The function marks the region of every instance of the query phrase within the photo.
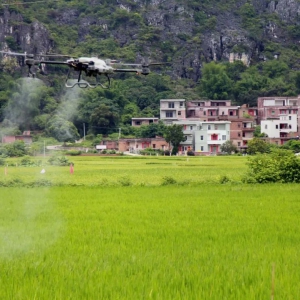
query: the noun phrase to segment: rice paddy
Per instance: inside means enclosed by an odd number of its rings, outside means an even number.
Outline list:
[[[272,299],[300,299],[299,217],[300,207],[298,184],[248,185],[240,183],[240,178],[246,169],[246,157],[163,158],[76,157],[69,159],[75,161],[74,174],[70,174],[68,167],[45,166],[45,174],[40,173],[41,167],[9,167],[5,176],[3,166],[0,181],[5,183],[14,181],[21,186],[0,187],[1,210],[0,218],[0,299]],[[41,179],[49,181],[49,187],[23,187],[24,183],[34,182]],[[225,175],[230,179],[230,183],[220,184],[219,177]]]

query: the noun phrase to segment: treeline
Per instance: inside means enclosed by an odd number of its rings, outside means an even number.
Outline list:
[[[123,136],[138,136],[142,135],[137,130],[131,127],[131,117],[159,117],[159,111],[160,99],[171,98],[183,98],[189,100],[193,100],[201,98],[214,99],[230,99],[236,104],[247,104],[255,106],[258,96],[296,96],[300,91],[300,72],[292,70],[282,60],[271,60],[248,68],[240,62],[218,64],[213,62],[204,64],[202,78],[192,87],[184,80],[173,81],[169,76],[152,73],[146,77],[128,75],[114,79],[111,89],[81,89],[77,88],[69,89],[64,87],[62,75],[53,73],[49,78],[45,75],[42,79],[16,78],[10,73],[0,73],[0,126],[2,134],[16,134],[26,130],[41,132],[47,136],[54,137],[59,140],[77,140],[85,134],[95,135],[100,134],[107,135],[119,132],[119,127]],[[65,136],[67,131],[69,138]]]

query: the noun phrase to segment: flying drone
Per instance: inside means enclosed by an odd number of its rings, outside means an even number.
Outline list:
[[[86,88],[88,87],[93,88],[100,86],[107,89],[111,86],[111,80],[110,76],[115,73],[133,73],[147,75],[150,73],[150,66],[161,65],[165,63],[150,63],[146,61],[140,64],[122,63],[115,60],[105,59],[107,60],[100,59],[96,57],[86,57],[72,58],[66,55],[50,54],[42,54],[34,56],[33,54],[0,51],[3,55],[19,56],[23,56],[25,60],[25,63],[28,67],[28,77],[36,78],[36,74],[34,71],[36,65],[41,70],[43,64],[48,65],[67,65],[69,69],[65,82],[65,85],[68,89],[77,86],[81,88]],[[70,85],[71,70],[78,72],[78,76],[76,82]],[[45,60],[45,57],[64,57],[69,58],[64,61],[54,60]],[[82,73],[87,77],[94,77],[95,81],[92,83],[82,79]],[[99,79],[102,75],[106,77],[107,81],[106,85],[102,84]],[[41,59],[35,59],[35,57],[41,57]]]

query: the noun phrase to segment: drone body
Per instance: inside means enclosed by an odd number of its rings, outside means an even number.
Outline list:
[[[33,70],[35,66],[48,65],[66,65],[70,68],[65,83],[65,87],[72,88],[76,86],[82,88],[86,88],[88,87],[93,88],[100,86],[103,88],[109,88],[111,84],[110,76],[114,73],[133,73],[147,75],[151,72],[149,68],[152,65],[160,65],[164,63],[152,63],[130,64],[126,64],[120,63],[114,60],[103,60],[96,57],[88,57],[70,58],[64,61],[52,60],[45,60],[44,57],[63,57],[62,55],[50,54],[45,55],[41,54],[36,56],[44,58],[42,59],[35,59],[33,54],[19,53],[0,51],[3,55],[24,56],[25,58],[25,63],[28,67],[28,77],[36,77],[35,73]],[[78,72],[78,77],[76,82],[72,84],[69,83],[71,70]],[[95,77],[95,82],[91,83],[82,79],[82,72],[88,77]],[[107,85],[103,85],[99,80],[99,76],[104,75],[107,79]]]

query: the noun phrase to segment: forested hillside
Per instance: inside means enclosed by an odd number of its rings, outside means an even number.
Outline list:
[[[300,92],[300,57],[299,52],[300,30],[299,19],[300,3],[296,0],[261,1],[175,0],[164,1],[160,0],[91,0],[25,1],[8,1],[1,1],[0,12],[0,50],[44,54],[48,52],[79,56],[96,56],[103,58],[119,59],[124,62],[140,62],[146,57],[154,61],[167,62],[171,64],[155,69],[148,77],[130,75],[114,75],[112,89],[106,91],[100,88],[83,90],[76,89],[68,90],[64,87],[64,81],[67,71],[66,67],[48,66],[35,82],[29,79],[19,79],[26,76],[27,70],[22,57],[11,57],[1,56],[0,67],[0,118],[2,132],[24,130],[41,131],[48,135],[57,137],[62,134],[57,132],[57,128],[64,129],[73,137],[82,136],[82,124],[85,123],[87,131],[93,135],[115,133],[120,127],[125,135],[137,135],[129,126],[131,117],[146,116],[159,116],[159,99],[172,97],[183,98],[190,100],[202,97],[213,99],[229,99],[238,104],[247,103],[255,106],[257,96],[296,95]]]

